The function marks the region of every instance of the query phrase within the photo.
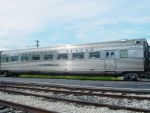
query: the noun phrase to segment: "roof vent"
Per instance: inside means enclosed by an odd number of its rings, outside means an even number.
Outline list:
[[[121,42],[126,42],[128,40],[126,39],[122,39]]]
[[[135,44],[141,44],[141,41],[135,41]]]

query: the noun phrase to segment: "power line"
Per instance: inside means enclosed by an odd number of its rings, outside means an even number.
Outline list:
[[[0,51],[0,75],[1,73],[1,66],[2,56],[1,55],[2,51]]]

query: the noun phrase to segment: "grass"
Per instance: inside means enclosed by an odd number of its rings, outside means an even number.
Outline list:
[[[55,75],[57,76],[51,75],[22,75],[18,77],[25,78],[38,78],[53,79],[65,79],[80,80],[99,80],[106,81],[110,81],[117,80],[115,81],[119,80],[123,80],[122,79],[121,77],[109,77],[95,76],[83,76],[75,75],[77,76],[73,75],[75,76],[71,75]]]

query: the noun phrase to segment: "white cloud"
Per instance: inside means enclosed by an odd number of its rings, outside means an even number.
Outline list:
[[[150,16],[145,16],[147,17],[142,17],[138,18],[140,17],[128,19],[129,22],[135,24],[145,24],[150,23]]]
[[[97,28],[103,27],[109,25],[115,26],[119,24],[143,24],[150,23],[150,15],[140,17],[129,15],[121,15],[115,16],[119,6],[121,13],[121,5],[122,1],[120,0],[112,1],[114,0],[80,0],[23,0],[25,1],[19,0],[0,0],[0,41],[4,43],[0,45],[0,48],[10,48],[10,45],[17,45],[11,48],[24,48],[25,45],[29,45],[29,40],[33,41],[35,37],[32,38],[27,35],[34,34],[45,31],[49,31],[48,27],[49,28],[56,30],[62,29],[68,33],[68,38],[70,36],[69,31],[73,31],[78,32],[75,34],[77,38],[85,41],[83,42],[90,41],[91,36],[88,36],[88,32],[91,32],[94,28],[96,32],[95,35],[94,40],[99,40],[98,36],[99,37],[105,35],[103,34],[112,36],[112,34],[115,36],[123,34],[128,34],[128,35],[136,33],[137,31],[125,28],[124,30],[114,32],[107,30],[110,32],[102,31],[96,31],[96,27]],[[62,36],[59,32],[59,36],[51,35],[55,38],[54,41],[59,40]],[[69,25],[67,26],[63,26],[64,24]],[[23,44],[19,42],[21,40]],[[129,10],[132,8],[130,6]],[[56,32],[52,34],[57,34]],[[75,24],[77,21],[77,25]],[[111,40],[110,38],[109,36],[109,40]],[[45,40],[45,38],[41,40]],[[128,14],[128,12],[125,13]],[[73,24],[75,25],[70,25]]]
[[[10,45],[18,47],[23,47],[22,45],[26,46],[29,39],[29,37],[25,38],[26,35],[40,32],[44,29],[52,24],[60,25],[64,23],[74,22],[74,21],[82,19],[90,18],[97,15],[98,14],[103,14],[110,11],[114,4],[113,1],[93,0],[42,0],[26,0],[22,1],[18,0],[1,0],[0,5],[0,41],[3,42],[0,46],[2,48],[10,48]],[[24,40],[23,44],[19,42]],[[21,37],[25,37],[21,39],[20,40]],[[16,47],[11,47],[14,48]]]
[[[93,16],[97,14],[104,13],[110,10],[111,9],[110,5],[111,6],[109,2],[94,0],[75,0],[77,1],[69,0],[57,0],[53,1],[47,0],[27,0],[25,1],[13,0],[5,4],[1,5],[0,10],[1,15],[0,16],[0,29],[3,29],[1,33],[0,31],[0,35],[12,33],[17,34],[34,32],[39,31],[43,28],[49,23],[61,23],[71,21],[78,19],[85,18]],[[12,29],[13,29],[18,32],[17,33],[13,31]]]

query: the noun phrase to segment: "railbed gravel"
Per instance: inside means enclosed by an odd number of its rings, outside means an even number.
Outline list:
[[[53,97],[62,98],[76,100],[84,101],[89,102],[95,102],[103,104],[115,105],[122,106],[132,107],[137,108],[150,109],[150,100],[142,100],[128,99],[124,99],[126,98],[121,99],[105,97],[91,96],[85,96],[87,95],[79,96],[71,94],[68,95],[60,93],[59,94],[57,93],[58,94],[51,92],[46,92],[40,91],[40,92],[28,90],[25,90],[14,88],[13,89],[14,91],[19,91],[23,92],[36,94],[49,96]],[[12,88],[8,88],[6,89],[12,90],[12,89]]]
[[[73,91],[71,89],[59,88],[45,87],[42,87],[38,86],[40,87],[34,86],[30,86],[30,88],[38,88],[45,89],[54,90],[65,91]],[[103,94],[105,92],[105,94],[109,94],[122,95],[122,93],[114,92],[110,92],[100,91],[93,91],[93,93],[98,94]],[[130,93],[132,94],[124,94],[127,96],[139,96],[150,97],[150,94],[144,94],[146,95],[138,94],[132,93],[134,94]],[[73,89],[73,90],[74,91],[77,92],[82,92],[87,93],[90,91],[88,90],[81,90]],[[21,87],[25,87],[27,86],[23,86]]]
[[[31,88],[37,88],[51,90],[55,90],[64,91],[68,91],[81,92],[88,93],[89,91],[90,90],[85,90],[71,89],[60,88],[46,87],[42,87],[38,86],[40,87],[34,86],[28,86]],[[109,94],[122,95],[122,93],[117,92],[111,92],[107,91],[109,92],[101,91],[93,91],[93,93],[97,94],[101,94],[106,93],[104,94]],[[150,97],[150,94],[144,94],[146,95],[132,93],[130,94],[131,93],[127,94],[124,94],[123,92],[124,95],[131,96],[141,96]],[[22,86],[20,87],[25,87],[26,89],[26,86]]]
[[[0,99],[9,101],[18,103],[27,105],[40,108],[49,110],[54,111],[56,111],[60,113],[138,113],[140,112],[135,112],[124,110],[112,110],[108,108],[104,107],[85,106],[78,105],[74,104],[68,104],[64,102],[57,102],[45,100],[46,99],[31,96],[27,96],[17,95],[9,94],[2,92],[0,92]]]

